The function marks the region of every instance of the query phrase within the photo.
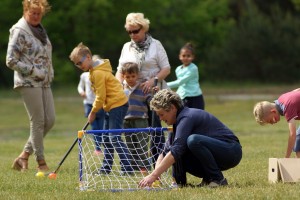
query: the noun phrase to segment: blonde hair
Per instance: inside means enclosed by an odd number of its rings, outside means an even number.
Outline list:
[[[49,4],[47,0],[23,0],[22,5],[23,3],[23,14],[30,10],[32,8],[41,8],[42,12],[42,15],[44,15],[50,11],[51,10],[51,6]]]
[[[164,89],[159,91],[154,95],[154,96],[152,100],[150,101],[150,105],[152,109],[157,110],[162,109],[166,111],[170,111],[172,103],[177,109],[183,107],[183,103],[181,99],[177,93],[169,89]]]
[[[255,118],[255,119],[260,125],[264,125],[268,122],[264,122],[266,121],[264,120],[266,116],[271,110],[271,109],[275,108],[275,104],[267,101],[263,101],[256,103],[253,110],[253,114]]]
[[[71,61],[75,62],[77,57],[81,56],[80,57],[88,55],[92,56],[92,54],[89,48],[86,46],[81,42],[73,49],[73,50],[70,55],[69,57]]]
[[[129,13],[126,18],[125,27],[126,30],[129,26],[137,26],[137,25],[142,27],[145,31],[146,32],[148,32],[149,28],[150,20],[146,18],[144,18],[144,14],[142,13]]]

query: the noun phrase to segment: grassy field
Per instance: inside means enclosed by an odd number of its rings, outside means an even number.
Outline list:
[[[220,199],[297,199],[300,195],[300,184],[285,184],[281,183],[273,184],[268,183],[268,157],[283,157],[286,149],[288,133],[288,128],[284,119],[274,126],[259,126],[255,121],[252,114],[253,105],[260,100],[274,100],[281,92],[293,89],[296,86],[266,86],[262,88],[246,86],[242,89],[235,86],[230,86],[226,88],[209,86],[202,86],[205,92],[206,110],[214,114],[233,130],[239,138],[243,147],[243,159],[237,167],[223,172],[229,183],[228,187],[213,189],[200,188],[196,189],[188,188],[172,191],[149,192],[145,191],[110,193],[111,192],[78,192],[78,164],[77,147],[73,150],[62,166],[56,180],[40,179],[35,179],[36,163],[32,157],[29,161],[29,169],[27,173],[20,173],[11,169],[11,165],[15,157],[21,152],[27,138],[29,129],[27,115],[20,97],[17,93],[11,90],[0,91],[0,149],[1,155],[0,170],[0,199],[32,199],[136,199]],[[83,115],[82,100],[77,96],[75,87],[68,90],[55,90],[56,124],[45,140],[45,155],[49,166],[53,171],[77,136],[77,131],[83,127],[86,121]],[[241,94],[246,95],[250,94],[249,98],[236,99],[232,98],[226,98],[225,94]],[[188,182],[196,184],[201,180],[189,176]],[[260,94],[254,98],[253,94]],[[266,95],[265,99],[260,95]]]

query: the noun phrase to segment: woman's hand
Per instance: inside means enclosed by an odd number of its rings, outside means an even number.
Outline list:
[[[157,83],[158,79],[159,78],[155,77],[153,78],[152,78],[148,80],[141,84],[143,88],[143,92],[146,94],[152,91],[153,89],[156,93],[159,89],[157,86]]]
[[[143,92],[146,94],[150,92],[153,86],[154,82],[154,81],[155,80],[151,79],[147,81],[145,81],[145,82],[141,84],[143,88]]]
[[[151,174],[147,176],[140,181],[138,186],[142,188],[147,187],[147,186],[151,187],[153,182],[158,178]]]
[[[36,64],[32,67],[31,74],[31,75],[35,81],[42,81],[44,80],[46,76],[44,70],[42,69],[42,65],[38,65]]]

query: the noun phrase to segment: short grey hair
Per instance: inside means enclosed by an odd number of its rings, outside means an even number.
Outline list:
[[[156,111],[157,110],[162,109],[166,111],[170,111],[172,103],[177,109],[183,107],[183,103],[179,95],[175,92],[169,89],[164,89],[159,91],[158,91],[150,102],[150,107]]]
[[[126,30],[129,26],[137,26],[137,25],[142,27],[145,31],[146,32],[148,32],[149,28],[150,20],[146,18],[145,18],[143,13],[129,13],[126,18],[125,26]]]

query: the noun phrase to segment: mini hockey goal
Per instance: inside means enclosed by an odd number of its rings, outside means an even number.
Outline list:
[[[123,129],[101,130],[87,130],[78,131],[79,159],[79,175],[80,191],[122,191],[127,190],[131,191],[144,189],[149,190],[171,189],[172,177],[171,168],[162,174],[159,180],[154,182],[151,187],[143,188],[138,188],[138,183],[154,169],[156,160],[159,154],[162,152],[164,144],[158,144],[159,138],[162,138],[168,130],[167,128],[139,128],[135,129]],[[102,143],[100,144],[103,150],[103,154],[94,154],[95,148],[95,136],[102,137]],[[110,163],[109,171],[103,171],[104,163]],[[124,163],[130,163],[130,171],[124,171]],[[123,143],[128,150],[126,157],[125,155],[127,151],[120,147],[123,144],[112,145],[118,143],[118,142]],[[118,135],[120,139],[116,141],[114,136]],[[153,150],[156,147],[160,147],[160,149]],[[155,145],[150,145],[151,143],[155,142]],[[128,160],[124,160],[125,157]]]

